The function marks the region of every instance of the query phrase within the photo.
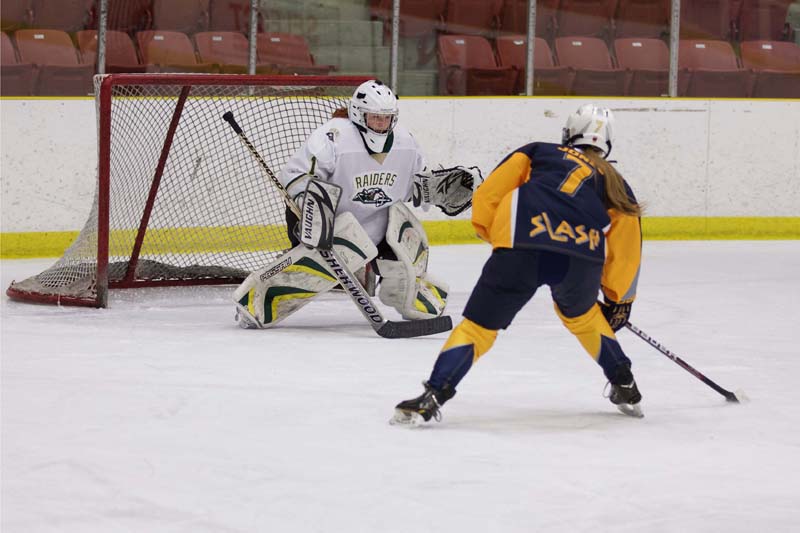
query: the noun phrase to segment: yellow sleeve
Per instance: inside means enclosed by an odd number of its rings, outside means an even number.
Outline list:
[[[486,241],[490,241],[489,230],[493,222],[498,205],[507,194],[518,187],[530,177],[531,161],[524,153],[516,152],[509,157],[496,168],[478,188],[473,195],[472,216],[472,223],[479,237]]]
[[[635,299],[641,263],[641,249],[642,245],[640,217],[631,215],[627,215],[612,209],[607,212],[611,218],[611,225],[606,237],[606,256],[601,283],[603,293],[610,300],[617,302],[631,302]]]

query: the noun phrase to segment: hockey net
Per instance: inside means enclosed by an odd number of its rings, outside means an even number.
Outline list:
[[[315,128],[326,122],[337,108],[344,106],[364,78],[215,75],[117,75],[97,76],[95,82],[98,123],[98,185],[89,218],[73,244],[53,266],[37,275],[11,284],[6,293],[13,299],[43,303],[105,307],[108,301],[108,289],[150,286],[240,283],[251,271],[264,266],[290,247],[285,219],[286,207],[282,198],[221,115],[230,110],[258,151],[276,174]]]

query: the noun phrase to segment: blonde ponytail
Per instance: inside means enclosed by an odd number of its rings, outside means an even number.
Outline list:
[[[592,164],[605,178],[605,188],[607,208],[612,208],[625,214],[637,216],[641,216],[642,212],[641,205],[631,200],[626,190],[624,180],[622,176],[607,160],[602,157],[602,151],[590,146],[583,146],[583,151]]]

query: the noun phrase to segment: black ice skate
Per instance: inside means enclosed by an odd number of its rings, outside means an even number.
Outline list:
[[[611,391],[609,395],[609,399],[617,408],[621,412],[626,415],[641,418],[644,416],[639,404],[642,398],[629,367],[622,367],[618,371],[614,381],[610,383],[611,387]]]
[[[419,397],[401,402],[396,406],[394,415],[390,422],[393,425],[417,426],[432,419],[440,422],[441,418],[440,407],[447,401],[454,396],[456,391],[450,387],[446,387],[442,390],[437,390],[431,387],[428,382],[423,382],[426,391]]]

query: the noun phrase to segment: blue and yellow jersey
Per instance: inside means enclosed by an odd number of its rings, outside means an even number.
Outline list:
[[[605,207],[605,178],[582,152],[573,148],[551,143],[531,143],[516,150],[504,159],[476,191],[473,198],[472,223],[479,236],[497,248],[525,248],[549,250],[605,264],[602,285],[605,295],[615,302],[632,301],[635,295],[641,257],[641,233],[639,217],[624,214]],[[625,183],[629,196],[635,200],[632,189]]]

